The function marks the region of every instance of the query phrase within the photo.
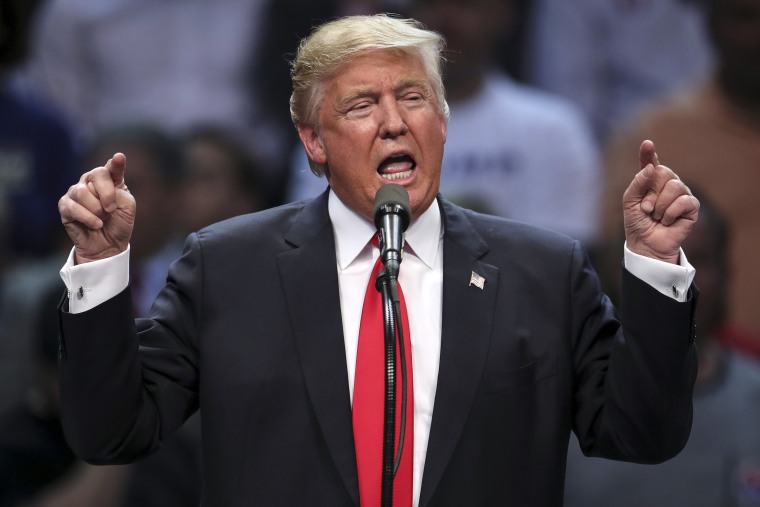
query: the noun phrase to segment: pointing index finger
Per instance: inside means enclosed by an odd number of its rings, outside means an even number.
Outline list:
[[[651,140],[646,140],[641,143],[639,157],[640,161],[640,169],[644,168],[650,163],[655,166],[660,165],[654,144]]]
[[[126,164],[126,158],[122,153],[118,153],[106,162],[105,166],[94,169],[83,176],[89,190],[99,201],[104,211],[108,213],[113,212],[117,207],[115,191],[120,190],[125,190],[124,175]]]
[[[126,158],[124,154],[118,152],[107,162],[106,166],[111,176],[114,186],[119,189],[125,188],[125,180],[124,176],[126,167]]]

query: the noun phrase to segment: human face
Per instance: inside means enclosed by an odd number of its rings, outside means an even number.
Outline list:
[[[241,182],[240,172],[251,168],[244,167],[229,147],[211,137],[201,135],[187,142],[185,148],[187,177],[182,188],[183,211],[180,218],[184,225],[185,231],[195,231],[212,223],[241,214],[251,212],[260,208],[257,195],[253,194],[246,185]]]
[[[409,194],[413,219],[428,208],[437,195],[446,133],[446,124],[421,62],[416,57],[388,50],[380,50],[358,56],[326,81],[324,97],[317,111],[318,126],[299,125],[299,135],[312,161],[330,166],[328,180],[333,190],[343,203],[371,221],[375,194],[382,185],[392,182],[404,186]]]

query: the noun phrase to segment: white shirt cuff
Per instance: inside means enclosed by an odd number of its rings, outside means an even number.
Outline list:
[[[673,264],[637,254],[629,250],[626,243],[624,249],[624,267],[632,274],[662,293],[680,302],[686,301],[687,292],[694,278],[695,269],[688,261],[682,249],[679,253],[679,264]]]
[[[87,311],[119,294],[129,285],[129,255],[130,247],[125,251],[112,257],[87,263],[75,265],[73,248],[67,261],[61,269],[60,274],[68,290],[69,312],[75,314]]]

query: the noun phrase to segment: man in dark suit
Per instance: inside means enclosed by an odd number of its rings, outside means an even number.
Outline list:
[[[103,166],[86,173],[58,203],[63,221],[75,246],[62,274],[70,293],[62,308],[61,389],[64,430],[75,451],[94,464],[130,461],[150,453],[200,405],[203,427],[204,505],[356,506],[366,493],[357,473],[352,411],[360,315],[365,288],[378,250],[371,244],[373,201],[378,188],[390,181],[406,187],[412,212],[399,279],[407,300],[413,362],[414,434],[412,495],[405,504],[428,506],[561,506],[567,441],[573,429],[586,453],[641,462],[657,462],[675,455],[688,439],[695,365],[693,342],[694,289],[689,287],[693,272],[679,248],[697,217],[699,203],[671,170],[659,164],[651,142],[641,144],[641,168],[624,196],[626,240],[622,320],[606,298],[580,244],[562,235],[458,208],[437,194],[448,113],[440,77],[442,39],[413,22],[381,16],[345,18],[322,26],[303,42],[294,61],[291,113],[315,172],[326,172],[331,188],[318,198],[228,220],[190,235],[147,319],[132,320],[128,289],[128,245],[137,207],[125,184],[126,158],[118,153]]]

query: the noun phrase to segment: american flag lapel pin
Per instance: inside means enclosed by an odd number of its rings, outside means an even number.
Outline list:
[[[470,286],[474,285],[483,291],[485,282],[486,281],[484,277],[480,275],[473,271],[472,270],[469,284]]]

